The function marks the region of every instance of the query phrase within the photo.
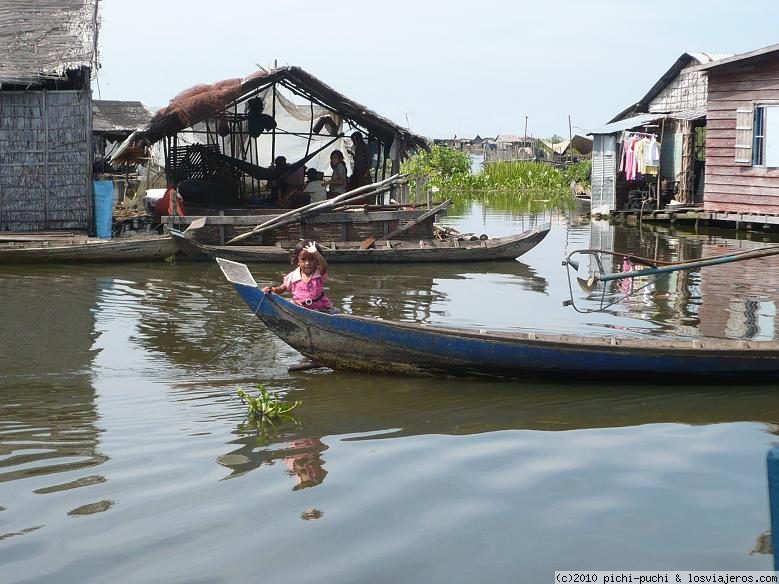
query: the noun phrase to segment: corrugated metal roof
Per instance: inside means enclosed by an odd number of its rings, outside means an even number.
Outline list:
[[[631,129],[653,121],[654,121],[667,117],[663,114],[641,114],[636,116],[607,124],[599,128],[593,129],[587,132],[587,135],[610,134],[616,133]]]
[[[690,110],[670,113],[668,115],[669,118],[680,120],[688,120],[690,121],[705,118],[706,116],[706,109],[698,109],[694,110]]]
[[[726,55],[722,58],[710,63],[704,63],[698,68],[701,70],[708,70],[753,58],[770,54],[775,52],[779,52],[779,44],[775,44],[748,52],[735,55]]]
[[[96,42],[98,23],[97,12],[98,0],[1,0],[0,5],[0,44],[3,48],[3,56],[0,60],[0,83],[15,84],[33,84],[44,79],[54,79],[64,77],[67,71],[86,66],[92,67],[96,56]]]

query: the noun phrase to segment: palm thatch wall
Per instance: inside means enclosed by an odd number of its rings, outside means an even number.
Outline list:
[[[0,92],[0,231],[37,231],[55,229],[90,230],[92,216],[91,191],[91,99],[88,91],[42,91]]]
[[[92,105],[89,74],[95,68],[98,19],[98,0],[1,0],[0,5],[0,44],[5,50],[0,63],[0,231],[90,230],[92,226]]]

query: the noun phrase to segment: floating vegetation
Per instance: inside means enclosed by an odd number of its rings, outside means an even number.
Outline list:
[[[471,171],[470,159],[467,152],[441,146],[433,146],[430,151],[420,151],[403,164],[403,171],[414,177],[425,177],[425,188],[436,187],[446,196],[462,193],[470,196],[482,193],[500,193],[510,197],[514,202],[511,208],[516,208],[517,199],[524,199],[524,205],[530,210],[564,206],[573,201],[570,185],[572,181],[585,185],[589,184],[591,161],[582,161],[561,169],[547,163],[534,161],[498,161],[485,164],[483,172],[474,175]]]
[[[237,394],[240,399],[247,407],[247,411],[248,418],[252,421],[258,421],[262,422],[277,419],[284,419],[295,420],[288,414],[302,403],[298,401],[287,403],[280,400],[274,395],[268,392],[264,385],[258,383],[257,387],[259,394],[255,396],[251,395],[243,389],[238,389]]]

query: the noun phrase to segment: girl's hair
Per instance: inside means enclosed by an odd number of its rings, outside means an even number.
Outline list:
[[[340,161],[336,164],[344,167],[344,171],[347,171],[346,163],[345,162],[343,153],[339,150],[336,149],[331,152],[331,156],[335,155],[339,160]]]
[[[297,265],[300,253],[304,250],[304,248],[311,244],[313,242],[305,240],[301,240],[295,247],[292,251],[291,256],[291,265]],[[315,244],[320,254],[324,251],[319,244]]]

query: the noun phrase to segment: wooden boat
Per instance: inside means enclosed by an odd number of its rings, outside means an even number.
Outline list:
[[[591,196],[586,194],[582,194],[580,195],[576,195],[574,199],[575,205],[575,212],[579,214],[589,214],[591,211]]]
[[[319,242],[324,249],[324,254],[329,263],[387,263],[480,261],[517,258],[536,246],[549,233],[550,225],[545,224],[517,235],[492,239],[471,241],[451,241],[423,240],[415,242],[403,241],[376,241],[374,247],[361,250],[361,242]],[[290,250],[279,246],[212,246],[198,243],[184,233],[170,230],[184,256],[198,260],[222,258],[245,263],[279,262],[288,263],[290,259]]]
[[[321,313],[296,305],[276,295],[263,293],[244,264],[218,259],[222,271],[252,311],[281,339],[307,357],[333,369],[366,370],[389,373],[463,376],[563,378],[578,381],[587,378],[614,378],[624,382],[645,380],[651,378],[671,378],[677,382],[693,380],[713,382],[734,378],[742,382],[774,381],[779,373],[779,341],[756,342],[725,339],[688,339],[609,338],[542,334],[530,332],[516,333],[429,326],[419,324],[372,319],[359,316]]]
[[[77,262],[118,262],[162,260],[176,254],[178,249],[172,236],[151,236],[149,237],[132,237],[108,240],[86,239],[63,240],[54,238],[50,241],[11,242],[0,244],[0,264],[62,263]]]

